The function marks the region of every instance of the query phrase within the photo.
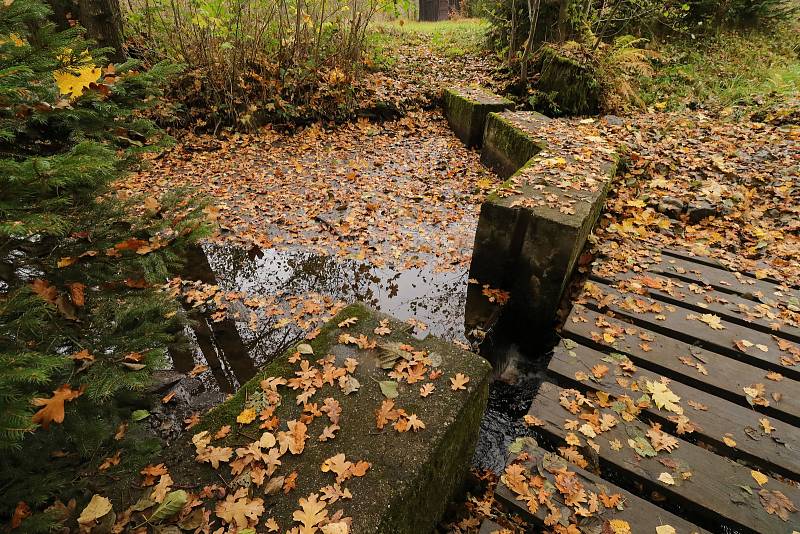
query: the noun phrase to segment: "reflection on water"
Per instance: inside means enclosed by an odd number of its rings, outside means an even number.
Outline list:
[[[284,300],[315,293],[345,303],[360,301],[401,320],[413,318],[426,324],[429,328],[421,332],[422,336],[432,334],[445,340],[466,342],[464,335],[464,315],[467,271],[434,272],[432,266],[399,270],[387,267],[377,268],[366,262],[339,259],[307,252],[251,249],[206,245],[193,251],[189,260],[186,278],[220,286],[222,291],[240,292],[252,296],[276,296]],[[279,317],[260,314],[257,322],[251,321],[252,311],[240,304],[238,309],[231,309],[222,321],[213,322],[207,313],[193,313],[194,324],[190,333],[190,350],[172,350],[173,365],[177,371],[187,372],[196,364],[208,365],[211,370],[200,377],[208,387],[231,393],[254,375],[258,368],[271,360],[307,334],[309,330],[293,321],[288,324]]]
[[[319,298],[348,303],[360,301],[401,320],[414,318],[426,324],[429,329],[417,334],[423,336],[432,334],[446,340],[465,343],[465,309],[468,280],[466,271],[437,272],[431,267],[403,269],[377,268],[366,262],[343,260],[302,251],[246,250],[240,248],[206,245],[191,252],[185,278],[219,286],[224,292],[238,292],[251,296],[275,297],[275,301],[285,302],[309,294],[319,294]],[[232,393],[256,373],[258,369],[304,337],[311,328],[268,313],[260,313],[254,322],[254,312],[239,301],[233,301],[223,319],[216,322],[211,319],[212,310],[196,309],[190,313],[194,323],[187,332],[189,340],[188,349],[174,349],[171,353],[175,370],[186,373],[197,364],[206,365],[210,368],[191,382],[198,384],[188,395],[193,399],[216,392]],[[508,447],[515,438],[530,432],[519,420],[528,408],[541,379],[545,358],[529,359],[521,354],[502,332],[495,332],[483,345],[491,354],[483,354],[496,365],[498,377],[490,386],[489,404],[482,420],[480,437],[473,462],[475,466],[500,472],[504,466]],[[486,315],[485,305],[468,313]]]

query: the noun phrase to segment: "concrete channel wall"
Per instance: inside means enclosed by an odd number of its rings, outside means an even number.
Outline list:
[[[487,113],[484,126],[481,155],[481,161],[507,180],[488,197],[482,206],[474,246],[469,278],[479,282],[469,288],[467,307],[473,311],[468,328],[488,329],[500,314],[487,308],[484,289],[501,289],[510,292],[508,312],[503,314],[514,318],[519,341],[527,342],[552,327],[559,306],[586,241],[602,209],[611,179],[616,171],[617,157],[610,144],[600,136],[592,119],[551,119],[535,112],[504,111]],[[468,115],[471,101],[465,98],[456,105],[451,103],[459,91],[451,91],[444,111],[452,125]]]

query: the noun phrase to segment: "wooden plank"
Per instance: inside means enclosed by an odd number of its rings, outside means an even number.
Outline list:
[[[731,269],[715,258],[704,256],[695,255],[689,251],[685,250],[670,248],[665,248],[660,251],[665,255],[670,256],[692,262],[704,264],[724,270],[731,271]],[[749,277],[761,280],[778,285],[782,285],[794,289],[800,289],[798,286],[785,283],[769,276],[763,277],[756,276],[752,271],[740,270],[740,273]],[[759,260],[754,262],[754,266],[759,269],[764,269],[766,270],[775,269],[775,266],[770,265],[765,262]]]
[[[800,293],[792,289],[746,276],[739,273],[671,256],[662,257],[662,261],[651,264],[647,271],[654,273],[711,286],[720,291],[737,294],[753,300],[772,299],[785,305],[792,299],[800,299]]]
[[[750,406],[743,388],[763,383],[765,389],[765,399],[769,402],[769,406],[755,405],[752,409],[800,427],[800,383],[785,378],[779,382],[767,379],[764,370],[689,344],[641,327],[634,327],[618,319],[612,318],[576,304],[565,324],[563,334],[586,345],[626,354],[639,366],[724,398],[746,407]],[[614,330],[623,332],[608,343],[602,336],[604,328],[596,326],[599,321],[605,321]]]
[[[491,534],[503,531],[503,527],[497,523],[488,519],[484,519],[481,523],[480,528],[477,534]]]
[[[620,486],[635,491],[637,484],[641,484],[646,492],[655,491],[666,497],[662,507],[680,507],[682,516],[688,517],[697,525],[717,531],[728,529],[766,534],[791,532],[791,526],[800,520],[796,511],[787,523],[775,515],[768,514],[759,501],[759,488],[749,469],[697,446],[677,438],[677,447],[670,453],[661,450],[655,457],[641,457],[629,446],[629,440],[645,435],[650,427],[638,421],[626,422],[617,416],[617,424],[593,438],[600,447],[596,455],[602,469],[608,472]],[[567,433],[578,434],[564,429],[565,421],[579,419],[559,403],[560,387],[545,382],[541,386],[528,413],[543,420],[543,425],[534,430],[555,444],[565,443]],[[762,489],[779,491],[794,503],[800,503],[800,489],[770,478]],[[623,446],[614,451],[610,443],[616,440]],[[609,409],[599,409],[604,413],[616,414]],[[669,475],[673,483],[663,477],[664,472]],[[687,480],[681,473],[692,473]],[[586,438],[581,436],[581,443],[587,443]]]
[[[708,449],[722,455],[745,461],[759,469],[766,470],[800,482],[800,429],[776,419],[766,419],[773,429],[767,435],[763,430],[760,420],[766,418],[762,414],[707,393],[677,381],[671,381],[668,388],[681,398],[680,404],[686,416],[696,428],[693,432],[682,435],[683,439],[695,443],[702,443]],[[587,347],[562,341],[556,348],[547,370],[554,380],[566,387],[586,388],[603,391],[616,397],[627,395],[636,401],[646,389],[646,383],[658,381],[660,376],[638,369],[632,372],[607,354]],[[672,414],[651,405],[642,410],[648,420],[657,422],[674,434],[676,425]],[[596,366],[606,367],[610,370],[599,377],[592,374],[592,369]],[[727,434],[737,443],[732,447],[724,443],[723,438]],[[690,400],[708,408],[703,410],[688,405]]]
[[[723,293],[711,288],[705,288],[693,283],[649,273],[638,273],[629,271],[617,274],[612,278],[590,275],[591,279],[600,283],[612,286],[620,290],[646,295],[660,301],[685,307],[700,313],[714,313],[728,321],[794,342],[800,342],[800,327],[787,322],[785,317],[781,317],[781,309],[767,304],[745,299],[735,294]]]
[[[800,349],[792,342],[776,340],[773,336],[724,320],[717,315],[709,318],[717,320],[715,325],[709,324],[701,320],[704,315],[684,307],[671,304],[663,304],[649,297],[621,292],[611,286],[588,281],[584,295],[586,303],[601,309],[606,308],[618,315],[623,316],[631,322],[730,357],[767,370],[779,372],[796,380],[800,379]],[[746,349],[742,347],[741,343],[750,343]]]
[[[525,462],[512,458],[509,464],[517,462],[525,467],[528,475],[540,475],[555,486],[555,475],[546,468],[552,462],[574,474],[587,493],[592,492],[598,495],[604,493],[608,496],[619,494],[623,501],[624,510],[603,508],[601,514],[579,519],[572,521],[580,527],[585,526],[604,524],[611,520],[621,520],[627,522],[634,533],[654,533],[657,526],[669,525],[675,528],[678,533],[701,533],[706,531],[691,523],[609,482],[590,472],[568,463],[560,457],[535,445],[526,445],[523,450],[529,457]],[[544,520],[548,513],[546,505],[539,506],[535,514],[531,513],[524,502],[517,499],[517,495],[501,481],[494,492],[497,499],[505,504],[508,509],[540,527],[544,527]],[[563,509],[567,507],[562,496],[555,491],[552,496],[553,504]]]

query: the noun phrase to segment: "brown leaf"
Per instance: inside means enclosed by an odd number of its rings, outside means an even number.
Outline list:
[[[11,530],[18,528],[26,518],[32,514],[30,507],[23,501],[19,501],[14,511],[11,521]]]
[[[54,286],[50,285],[47,281],[40,279],[35,279],[32,283],[32,290],[41,298],[50,304],[55,305],[58,296],[58,292]]]
[[[85,304],[85,290],[86,286],[81,283],[76,282],[69,285],[70,291],[70,296],[73,304],[78,307],[83,307]]]
[[[760,502],[768,514],[776,515],[784,521],[788,521],[790,514],[798,511],[793,502],[780,491],[774,490],[760,489],[759,494]]]

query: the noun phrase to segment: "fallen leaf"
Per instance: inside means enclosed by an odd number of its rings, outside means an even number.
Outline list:
[[[754,480],[760,485],[758,486],[763,486],[768,482],[769,478],[765,475],[760,472],[755,470],[751,470],[751,475]]]
[[[683,409],[677,404],[681,399],[671,391],[667,386],[667,385],[660,381],[653,382],[647,381],[646,383],[646,387],[656,405],[660,409],[664,409],[679,414],[683,414]]]
[[[237,417],[235,422],[242,424],[247,424],[252,423],[256,419],[257,415],[255,408],[245,408]]]
[[[398,395],[398,383],[394,381],[388,380],[386,381],[380,381],[379,386],[383,395],[389,399],[395,399]]]
[[[465,385],[469,382],[470,378],[462,373],[457,373],[454,377],[450,378],[451,384],[451,390],[466,390]]]
[[[675,485],[675,483],[674,479],[672,475],[666,472],[663,472],[659,475],[658,480],[665,484],[670,485]]]
[[[94,494],[90,501],[81,513],[77,521],[81,525],[88,526],[112,511],[112,505],[108,498],[105,497],[98,494]]]
[[[789,514],[796,512],[797,509],[792,501],[784,494],[777,490],[771,490],[763,489],[759,491],[759,498],[762,505],[767,513],[772,515],[776,515],[784,521],[789,521]]]
[[[18,528],[26,518],[31,516],[32,512],[29,506],[24,501],[20,501],[17,505],[12,516],[11,525],[11,530]]]
[[[85,385],[77,389],[73,389],[67,384],[61,386],[56,390],[51,398],[34,398],[31,403],[35,406],[42,406],[42,408],[33,415],[32,422],[36,424],[41,424],[44,429],[48,429],[51,422],[62,423],[65,416],[65,403],[76,399],[82,395],[85,389]]]
[[[325,502],[319,501],[317,493],[311,493],[308,498],[300,498],[299,503],[301,510],[294,510],[293,515],[294,521],[302,524],[301,533],[313,533],[317,525],[324,521],[328,513],[325,509]]]
[[[235,524],[237,528],[243,529],[249,526],[250,520],[257,522],[259,518],[264,511],[263,502],[261,498],[250,499],[245,496],[241,496],[238,493],[234,495],[227,495],[224,501],[218,502],[215,509],[215,514],[229,524]]]

